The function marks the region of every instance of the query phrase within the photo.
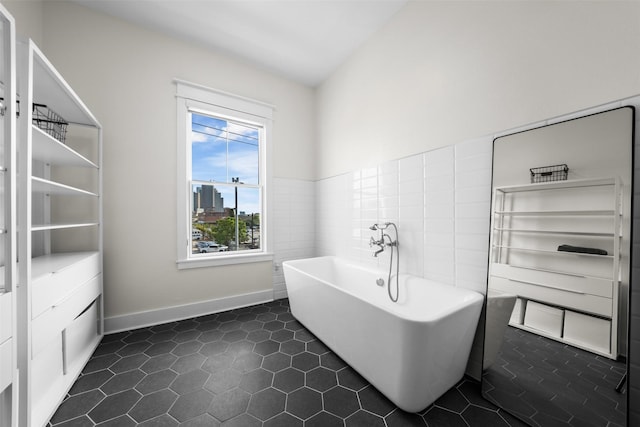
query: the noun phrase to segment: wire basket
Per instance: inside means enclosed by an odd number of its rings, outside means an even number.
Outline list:
[[[566,164],[559,164],[561,165],[556,165],[533,168],[530,169],[531,177],[531,183],[537,183],[557,181],[567,180],[569,168]]]
[[[33,106],[33,111],[32,120],[33,124],[63,144],[65,141],[68,123],[60,116],[52,110],[47,107],[46,105],[34,103]]]

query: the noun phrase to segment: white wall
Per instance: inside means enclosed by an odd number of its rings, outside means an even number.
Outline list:
[[[390,23],[373,37],[318,89],[318,178],[325,178],[362,168],[373,167],[391,159],[396,159],[600,104],[640,93],[640,2],[595,2],[411,1],[397,14]]]
[[[215,54],[210,51],[136,27],[69,2],[47,1],[42,4],[44,52],[94,113],[104,126],[104,154],[105,316],[109,318],[256,292],[271,291],[273,284],[273,268],[271,262],[178,271],[176,267],[176,118],[175,87],[171,80],[176,77],[270,103],[276,106],[273,133],[274,155],[273,164],[274,176],[284,179],[310,180],[314,175],[314,93],[311,89],[254,68],[228,56]],[[17,27],[23,27],[23,20],[18,20]]]
[[[10,1],[3,1],[2,3],[12,15],[16,22],[16,35],[19,41],[30,38],[38,44],[42,44],[43,36],[43,2],[39,0],[28,1],[12,0]]]
[[[284,275],[282,268],[282,262],[287,260],[313,257],[316,252],[316,235],[315,231],[316,213],[315,182],[308,180],[301,180],[281,178],[275,178],[273,185],[274,214],[273,231],[275,237],[274,248],[274,295],[275,299],[287,297]]]

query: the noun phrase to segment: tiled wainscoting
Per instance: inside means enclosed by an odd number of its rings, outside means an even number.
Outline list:
[[[470,141],[382,164],[377,167],[361,170],[318,181],[316,191],[317,218],[316,233],[318,255],[336,255],[385,269],[389,261],[387,252],[375,258],[369,244],[370,237],[376,234],[368,228],[375,223],[394,222],[398,226],[402,272],[481,292],[485,292],[490,203],[491,161],[492,139]]]
[[[369,228],[373,223],[393,222],[398,225],[401,257],[401,272],[423,277],[481,292],[485,292],[489,224],[492,138],[483,138],[385,163],[373,168],[364,169],[315,182],[280,178],[274,179],[274,230],[276,265],[273,284],[277,292],[285,287],[281,267],[281,261],[318,255],[336,255],[377,267],[387,267],[388,251],[375,258],[367,242],[374,233]]]
[[[273,277],[274,293],[274,298],[277,299],[286,297],[286,291],[284,277],[282,269],[282,262],[286,260],[306,258],[315,256],[315,224],[316,218],[315,185],[314,181],[309,181],[279,178],[275,178],[273,182],[274,192],[273,207],[274,265]]]

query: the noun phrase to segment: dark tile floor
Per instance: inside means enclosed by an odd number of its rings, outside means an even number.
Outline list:
[[[479,383],[466,378],[420,414],[406,413],[396,407],[292,317],[287,300],[278,300],[270,303],[106,336],[48,425],[60,427],[196,426],[253,427],[324,427],[469,426],[476,427],[523,426],[520,422],[481,397]]]
[[[488,399],[528,422],[532,426],[544,427],[559,426],[604,427],[617,427],[626,425],[626,395],[623,390],[617,393],[616,388],[626,371],[626,363],[613,360],[513,327],[508,327],[496,363],[483,374],[484,385]]]

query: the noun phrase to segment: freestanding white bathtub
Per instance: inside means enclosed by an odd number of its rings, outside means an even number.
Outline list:
[[[400,298],[396,304],[389,300],[386,287],[376,286],[376,279],[383,277],[386,283],[387,273],[369,269],[336,257],[320,257],[283,262],[287,290],[292,314],[307,328],[402,410],[415,413],[425,408],[452,387],[463,377],[483,302],[483,296],[479,293],[433,282],[419,277],[400,274]]]

